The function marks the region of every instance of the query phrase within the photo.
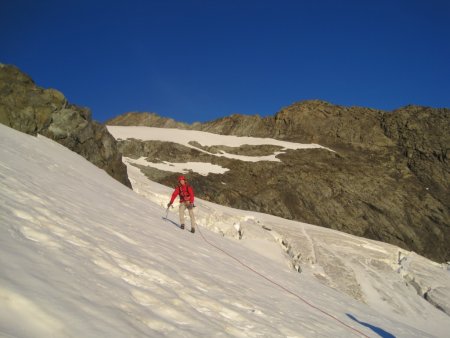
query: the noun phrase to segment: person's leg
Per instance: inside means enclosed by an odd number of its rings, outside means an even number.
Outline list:
[[[196,223],[194,214],[193,209],[194,208],[189,208],[191,209],[188,209],[191,222],[191,232],[195,232]]]
[[[179,208],[179,216],[181,228],[184,229],[185,221],[185,207],[184,203],[180,203]]]

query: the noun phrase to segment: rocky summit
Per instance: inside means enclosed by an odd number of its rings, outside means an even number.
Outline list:
[[[154,162],[162,161],[177,162],[198,161],[216,164],[231,170],[221,174],[210,174],[205,176],[192,172],[188,175],[198,197],[237,208],[268,213],[285,218],[302,221],[393,244],[418,253],[440,262],[450,260],[450,171],[448,155],[450,142],[450,110],[415,106],[409,106],[390,112],[360,107],[344,107],[317,100],[295,103],[268,117],[234,115],[202,124],[187,125],[146,113],[126,114],[108,121],[108,125],[138,125],[201,130],[219,134],[273,138],[286,141],[305,143],[316,143],[334,150],[289,150],[277,156],[282,162],[246,162],[234,159],[213,156],[200,151],[170,142],[123,140],[119,142],[119,148],[125,156],[133,158],[145,157]],[[141,170],[152,180],[168,185],[173,185],[176,174],[140,165]],[[274,150],[256,146],[235,148],[226,147],[226,153],[270,155]],[[204,149],[213,152],[225,149]]]
[[[90,111],[86,108],[80,107],[69,103],[61,92],[54,89],[44,89],[37,86],[29,76],[20,71],[17,67],[0,64],[0,122],[19,131],[33,135],[40,134],[56,141],[84,157],[91,162],[125,185],[131,187],[127,174],[126,167],[122,162],[122,157],[117,148],[117,143],[104,126],[92,120]]]

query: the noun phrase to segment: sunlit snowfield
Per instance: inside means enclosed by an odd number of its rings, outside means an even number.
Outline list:
[[[416,287],[449,288],[449,273],[445,267],[390,245],[272,216],[227,208],[196,199],[196,211],[200,231],[194,234],[178,229],[175,210],[171,211],[167,221],[165,206],[172,190],[149,181],[134,167],[129,165],[129,174],[135,191],[130,190],[78,155],[46,138],[29,136],[0,125],[0,232],[0,336],[11,337],[344,337],[356,336],[445,337],[450,331],[450,318],[417,295],[417,291],[407,280],[408,276],[414,276]]]

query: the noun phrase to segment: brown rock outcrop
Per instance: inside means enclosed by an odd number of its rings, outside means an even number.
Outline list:
[[[122,156],[117,150],[117,143],[104,126],[92,120],[90,111],[86,108],[81,107],[68,103],[63,94],[55,89],[44,89],[36,86],[32,79],[14,66],[0,65],[0,122],[19,131],[33,135],[40,134],[54,140],[81,155],[119,181],[129,187],[132,187],[127,176],[126,166],[122,163]]]

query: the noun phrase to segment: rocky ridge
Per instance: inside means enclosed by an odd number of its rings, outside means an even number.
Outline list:
[[[424,107],[409,106],[390,112],[360,107],[343,107],[320,101],[303,101],[292,105],[269,117],[234,115],[206,123],[191,125],[181,124],[180,129],[193,129],[228,135],[267,137],[302,143],[317,143],[332,149],[335,153],[324,150],[291,150],[277,156],[283,162],[261,162],[251,163],[209,155],[193,149],[170,143],[129,140],[119,142],[119,149],[128,157],[146,157],[151,161],[185,162],[190,161],[209,162],[230,169],[224,174],[210,174],[205,177],[192,172],[189,177],[199,197],[237,208],[264,212],[290,219],[303,221],[390,243],[421,254],[437,261],[450,261],[450,193],[450,169],[448,159],[448,148],[450,144],[450,110]],[[151,179],[167,185],[173,185],[175,174],[148,167],[141,167],[142,171]],[[131,125],[114,118],[108,125]],[[139,114],[134,114],[132,125],[140,125]],[[234,149],[235,154],[244,150]]]
[[[159,116],[155,113],[149,113],[145,112],[141,113],[137,112],[129,112],[122,115],[116,117],[105,122],[106,125],[122,125],[135,126],[133,125],[147,126],[163,128],[172,128],[185,129],[192,128],[191,125],[184,123],[175,121],[174,119],[166,118]]]
[[[131,188],[127,173],[126,167],[122,162],[122,157],[117,148],[117,143],[104,126],[92,120],[89,109],[69,103],[62,93],[54,89],[44,89],[37,86],[29,76],[20,71],[17,67],[0,64],[0,123],[4,124],[22,132],[33,135],[40,134],[56,141],[82,156],[100,168],[104,170],[115,179]]]

